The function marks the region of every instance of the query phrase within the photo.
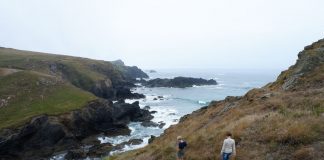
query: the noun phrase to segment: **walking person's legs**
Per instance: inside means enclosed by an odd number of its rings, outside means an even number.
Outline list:
[[[179,150],[177,154],[177,159],[180,160],[184,160],[184,151],[183,150]]]
[[[231,153],[223,153],[223,160],[229,160]]]

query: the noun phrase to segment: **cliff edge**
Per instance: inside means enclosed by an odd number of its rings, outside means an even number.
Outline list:
[[[181,118],[179,124],[173,126],[166,130],[162,136],[157,138],[145,148],[124,153],[113,158],[116,160],[168,160],[175,159],[176,151],[174,144],[177,136],[181,134],[188,143],[186,154],[186,159],[195,160],[202,160],[219,159],[221,147],[226,132],[232,132],[236,141],[237,149],[237,154],[236,159],[247,160],[253,159],[276,160],[285,160],[289,159],[296,160],[316,160],[324,158],[324,69],[324,40],[322,39],[305,48],[302,52],[299,53],[297,62],[287,70],[281,73],[276,81],[258,89],[251,90],[243,96],[237,97],[228,97],[221,101],[214,101],[209,105]]]

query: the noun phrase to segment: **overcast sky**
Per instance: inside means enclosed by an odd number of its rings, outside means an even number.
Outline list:
[[[324,0],[319,0],[0,0],[0,46],[28,50],[85,57],[106,60],[123,59],[127,65],[136,65],[146,69],[155,68],[232,68],[285,69],[296,61],[298,52],[302,50],[305,45],[324,37]]]

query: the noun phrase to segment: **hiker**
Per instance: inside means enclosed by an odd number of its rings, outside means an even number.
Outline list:
[[[184,160],[185,149],[187,145],[186,140],[185,142],[181,136],[178,136],[177,139],[177,160]]]
[[[235,144],[235,140],[231,138],[232,136],[233,135],[229,132],[225,135],[228,137],[224,140],[221,152],[222,159],[225,160],[229,160],[230,156],[233,154],[234,157],[236,154]]]

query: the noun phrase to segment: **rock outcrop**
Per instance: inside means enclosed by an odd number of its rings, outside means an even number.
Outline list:
[[[155,70],[148,70],[149,73],[157,73],[157,71]]]
[[[91,92],[97,96],[100,97],[112,100],[127,99],[135,99],[144,98],[146,97],[142,94],[136,93],[132,93],[130,89],[136,86],[133,83],[129,82],[121,82],[112,84],[112,82],[108,79],[106,80],[98,81],[92,88],[91,86],[90,92]]]
[[[131,121],[149,121],[153,118],[149,112],[149,111],[140,109],[138,102],[132,104],[120,103],[112,104],[112,102],[105,100],[97,100],[90,102],[85,108],[57,116],[41,115],[32,119],[28,124],[26,124],[19,128],[13,129],[5,129],[0,132],[0,159],[38,159],[51,156],[55,152],[67,150],[79,149],[85,142],[81,141],[90,136],[101,133],[109,135],[121,130],[125,130],[125,134],[129,134],[127,124]],[[89,142],[88,140],[87,145],[98,145],[97,141]]]
[[[110,62],[115,65],[125,76],[125,77],[129,79],[144,78],[149,78],[149,76],[144,72],[136,66],[126,66],[122,60],[118,60]]]
[[[304,89],[305,87],[312,88],[316,87],[321,86],[324,84],[324,80],[320,78],[324,73],[324,68],[323,70],[324,62],[324,39],[322,39],[310,45],[305,47],[303,51],[301,51],[298,55],[298,59],[295,65],[291,66],[288,70],[281,73],[276,82],[272,84],[272,87],[276,88],[280,88],[284,90],[294,90],[303,88]],[[315,75],[311,73],[315,71],[316,71],[316,75]],[[313,81],[305,81],[305,79],[311,80]],[[313,76],[310,79],[309,76]],[[304,77],[309,77],[307,78],[302,78]]]
[[[207,80],[200,78],[181,77],[176,77],[172,79],[163,79],[159,78],[146,81],[147,80],[142,80],[138,81],[144,86],[149,87],[169,87],[180,88],[193,87],[194,85],[198,86],[205,85],[217,85],[217,82],[214,80],[213,79]]]

